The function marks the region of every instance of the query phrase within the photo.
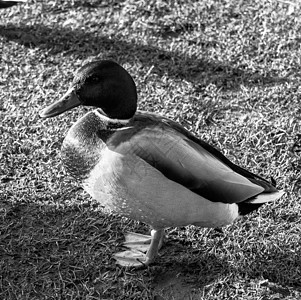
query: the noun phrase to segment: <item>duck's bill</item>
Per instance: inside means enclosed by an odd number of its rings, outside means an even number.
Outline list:
[[[73,89],[69,89],[67,92],[61,99],[45,108],[40,113],[40,117],[45,118],[53,117],[58,115],[64,112],[80,105],[81,103],[78,97],[74,91]]]
[[[0,9],[3,8],[7,8],[15,5],[19,3],[23,3],[21,2],[25,3],[28,1],[26,0],[2,0],[0,3]]]

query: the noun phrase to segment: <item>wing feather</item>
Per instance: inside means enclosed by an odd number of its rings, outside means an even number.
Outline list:
[[[229,203],[238,203],[251,198],[269,189],[278,191],[264,179],[233,164],[218,151],[204,142],[193,137],[180,126],[167,119],[154,120],[152,115],[145,116],[151,121],[147,122],[139,114],[134,125],[122,130],[123,142],[118,143],[112,139],[111,144],[115,151],[125,154],[133,154],[138,156],[157,169],[166,177],[182,185],[201,196],[211,201]],[[138,125],[140,125],[140,129],[137,131]],[[118,140],[118,134],[114,136]],[[128,129],[128,133],[124,132]]]

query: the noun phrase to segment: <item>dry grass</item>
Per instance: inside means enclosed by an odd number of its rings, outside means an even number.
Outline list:
[[[283,1],[212,1],[165,1],[161,0],[89,1],[31,1],[27,4],[0,11],[0,86],[1,142],[0,163],[0,299],[255,299],[301,299],[301,107],[300,100],[301,34],[300,2],[288,4]],[[168,241],[156,264],[144,270],[122,269],[114,264],[111,254],[118,250],[125,230],[148,231],[148,226],[115,216],[104,215],[99,207],[65,174],[60,162],[60,146],[68,128],[86,109],[81,108],[51,120],[42,120],[37,116],[40,109],[56,99],[66,91],[74,70],[84,62],[95,58],[108,58],[117,61],[127,68],[134,77],[138,87],[141,109],[157,112],[180,122],[198,136],[214,145],[235,162],[267,178],[272,177],[287,191],[286,197],[276,203],[264,206],[260,211],[220,231],[195,227],[173,228],[168,231]]]

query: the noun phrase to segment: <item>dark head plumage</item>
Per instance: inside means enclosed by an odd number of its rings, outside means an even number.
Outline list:
[[[115,62],[108,60],[91,62],[78,69],[68,92],[57,102],[43,110],[41,114],[42,117],[52,117],[72,108],[79,105],[92,106],[100,108],[105,115],[112,119],[128,119],[134,116],[137,108],[137,95],[136,86],[131,76],[125,69]]]

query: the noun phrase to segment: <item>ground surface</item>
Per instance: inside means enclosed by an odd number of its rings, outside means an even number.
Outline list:
[[[0,148],[0,299],[254,299],[301,299],[301,122],[300,118],[301,16],[300,2],[255,0],[251,1],[160,1],[147,0],[107,1],[31,1],[27,4],[0,11]],[[156,112],[176,120],[200,137],[212,144],[237,163],[267,178],[273,177],[287,193],[280,201],[265,206],[255,213],[222,230],[202,229],[194,226],[167,230],[168,239],[155,265],[143,270],[123,269],[115,265],[111,255],[120,249],[124,231],[148,232],[147,226],[130,220],[104,214],[101,209],[64,171],[60,162],[60,146],[67,130],[87,109],[79,108],[53,119],[41,120],[37,114],[43,107],[56,100],[66,91],[75,69],[85,62],[97,58],[109,58],[121,63],[133,76],[137,84],[140,100],[138,108]]]

